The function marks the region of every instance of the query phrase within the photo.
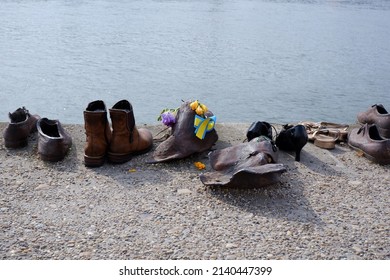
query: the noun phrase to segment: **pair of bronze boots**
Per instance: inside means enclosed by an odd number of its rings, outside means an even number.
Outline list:
[[[86,142],[84,150],[84,160],[85,166],[96,167],[103,165],[106,158],[113,163],[123,163],[129,161],[133,155],[144,153],[151,149],[153,142],[153,138],[151,132],[143,127],[139,129],[136,127],[133,108],[129,101],[123,100],[116,103],[109,111],[110,116],[112,123],[112,131],[108,121],[107,114],[107,110],[105,104],[102,100],[97,100],[88,104],[87,108],[84,112],[85,129],[86,135]]]
[[[46,118],[42,118],[38,115],[31,115],[25,107],[22,107],[9,114],[10,122],[5,129],[3,133],[5,147],[13,149],[24,147],[28,145],[28,138],[31,133],[38,131],[38,153],[41,159],[45,161],[57,162],[63,160],[72,144],[72,138],[64,129],[58,120],[50,120]]]

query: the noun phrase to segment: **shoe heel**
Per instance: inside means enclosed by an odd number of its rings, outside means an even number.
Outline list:
[[[298,148],[300,149],[296,149],[295,161],[298,161],[299,163],[300,159],[300,154],[303,147]]]
[[[113,163],[118,163],[118,164],[127,162],[128,161],[132,159],[132,154],[120,154],[108,153],[108,160]]]
[[[103,165],[105,161],[105,157],[90,157],[86,155],[84,155],[84,165],[88,167],[99,167]]]

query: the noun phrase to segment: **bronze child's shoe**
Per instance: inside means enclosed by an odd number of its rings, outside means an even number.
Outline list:
[[[381,136],[385,138],[390,138],[390,113],[386,110],[382,104],[376,104],[371,106],[367,111],[359,113],[357,116],[358,122],[362,124],[376,124],[378,130]]]
[[[58,161],[63,160],[68,151],[72,144],[72,140],[70,136],[63,128],[61,124],[58,120],[50,120],[46,118],[43,118],[37,121],[38,139],[38,153],[41,159],[45,161],[49,161],[54,162]]]
[[[132,106],[127,100],[121,100],[114,105],[113,108],[109,110],[112,123],[112,136],[108,152],[108,159],[114,163],[123,163],[130,160],[133,155],[145,153],[151,149],[153,144],[153,137],[150,131],[144,128],[137,129]]]
[[[349,134],[348,139],[349,139],[348,144],[353,149],[360,151],[369,159],[380,164],[390,164],[390,139],[386,139],[380,136],[378,129],[376,125],[370,125],[366,124],[360,128],[356,128],[352,130]]]
[[[12,113],[9,113],[10,122],[3,132],[5,147],[10,148],[18,148],[26,146],[28,143],[28,138],[29,134],[36,131],[36,125],[37,121],[40,117],[37,115],[31,115],[28,110],[24,107],[19,108]]]
[[[84,112],[85,129],[86,137],[86,143],[84,149],[84,160],[85,166],[93,167],[97,167],[103,165],[105,161],[106,156],[111,139],[111,129],[107,117],[107,111],[104,102],[100,100],[96,100],[88,104],[87,108]]]

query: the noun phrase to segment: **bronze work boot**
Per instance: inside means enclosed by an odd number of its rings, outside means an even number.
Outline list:
[[[363,153],[365,157],[377,163],[382,164],[390,164],[390,139],[383,138],[380,134],[377,125],[373,124],[372,125],[366,124],[359,128],[354,128],[349,134],[348,139],[348,145],[352,148]]]
[[[29,134],[36,131],[36,125],[37,121],[40,117],[37,115],[31,115],[25,107],[21,107],[23,108],[19,108],[12,113],[9,113],[10,122],[3,132],[5,147],[10,148],[18,148],[26,146],[28,143],[28,138]]]
[[[72,144],[72,140],[70,135],[65,131],[61,124],[58,120],[50,120],[46,118],[38,119],[37,125],[38,135],[38,153],[41,159],[45,161],[49,161],[54,162],[58,161],[63,160]]]
[[[357,116],[359,123],[364,124],[376,124],[378,130],[381,136],[385,138],[390,138],[390,113],[386,110],[382,104],[376,104],[371,106],[367,111],[359,113]]]
[[[100,166],[104,164],[109,144],[111,140],[111,129],[107,117],[107,111],[104,102],[100,100],[96,100],[88,104],[87,108],[84,112],[84,116],[86,136],[86,143],[84,149],[84,160],[85,166],[94,167]]]
[[[126,100],[121,100],[114,105],[112,109],[109,110],[113,128],[112,137],[108,153],[108,159],[114,163],[123,163],[130,160],[133,155],[145,153],[152,148],[153,140],[152,133],[148,130],[143,128],[137,129],[135,122],[132,105]]]

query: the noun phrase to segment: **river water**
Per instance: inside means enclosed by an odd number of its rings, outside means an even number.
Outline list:
[[[161,0],[157,1],[105,0],[56,0],[0,1],[0,121],[8,121],[8,112],[25,105],[31,112],[67,123],[83,123],[83,111],[89,102],[102,98],[109,109],[120,99],[128,99],[133,105],[137,123],[157,123],[156,119],[161,109],[179,107],[181,100],[198,99],[209,107],[221,122],[247,122],[261,120],[278,123],[298,122],[304,120],[326,121],[354,123],[357,113],[376,103],[383,103],[390,112],[390,0],[384,0],[316,0],[267,0]]]

